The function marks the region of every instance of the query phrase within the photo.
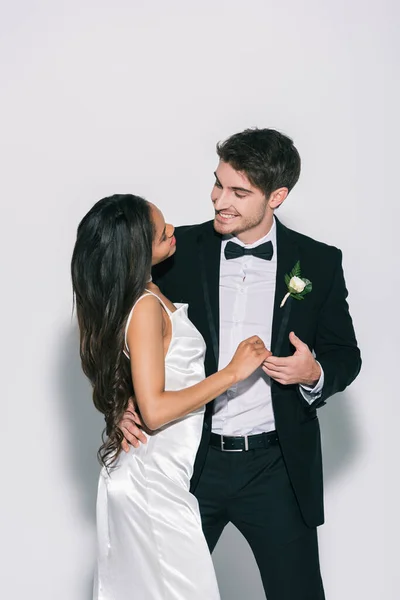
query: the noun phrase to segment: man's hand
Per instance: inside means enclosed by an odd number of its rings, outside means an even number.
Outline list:
[[[262,367],[265,373],[282,385],[297,384],[313,387],[317,384],[321,374],[321,369],[311,352],[306,344],[299,339],[292,331],[289,335],[289,339],[291,343],[295,348],[295,353],[291,356],[282,358],[271,356],[265,360]]]
[[[128,408],[120,422],[119,426],[125,438],[122,443],[122,449],[126,452],[128,452],[130,448],[130,444],[137,448],[140,444],[140,442],[147,443],[147,439],[142,429],[144,424],[135,408],[132,398],[129,398]]]

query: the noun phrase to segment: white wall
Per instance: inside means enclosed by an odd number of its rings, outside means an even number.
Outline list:
[[[398,464],[399,412],[396,386],[398,370],[398,255],[394,234],[398,219],[399,91],[397,74],[399,11],[394,2],[351,0],[271,2],[259,0],[146,1],[106,0],[18,0],[0,3],[0,148],[1,250],[1,418],[0,595],[8,600],[89,600],[94,549],[94,506],[98,468],[95,457],[102,420],[92,408],[89,389],[80,371],[75,324],[71,319],[70,259],[78,221],[96,200],[114,192],[140,193],[160,205],[169,220],[179,225],[211,218],[210,192],[216,163],[215,142],[248,126],[275,127],[292,136],[303,158],[303,176],[280,213],[285,223],[307,234],[342,248],[353,316],[364,359],[363,373],[348,392],[334,398],[320,412],[324,443],[327,524],[320,530],[322,566],[328,600],[394,600],[399,597],[398,552]],[[214,555],[223,599],[263,599],[258,573],[245,541],[228,527]]]

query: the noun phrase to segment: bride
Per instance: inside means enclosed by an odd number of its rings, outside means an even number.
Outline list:
[[[197,500],[188,490],[202,430],[204,406],[237,382],[248,377],[270,354],[259,337],[255,336],[241,342],[227,367],[207,378],[204,373],[205,342],[187,316],[187,304],[172,304],[150,280],[151,267],[175,253],[174,227],[166,224],[160,210],[140,197],[127,194],[108,197],[97,202],[80,223],[71,266],[73,287],[80,333],[80,350],[83,370],[93,386],[93,400],[96,408],[104,414],[106,427],[99,455],[102,466],[99,482],[97,505],[98,556],[93,598],[97,600],[219,600],[219,594],[211,557],[202,530]],[[121,453],[123,435],[118,425],[133,394],[145,429],[149,433],[147,443]]]

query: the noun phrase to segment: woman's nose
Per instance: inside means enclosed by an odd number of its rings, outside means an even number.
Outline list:
[[[166,227],[166,234],[168,238],[171,238],[173,236],[174,232],[175,229],[173,225],[169,224],[167,224]]]

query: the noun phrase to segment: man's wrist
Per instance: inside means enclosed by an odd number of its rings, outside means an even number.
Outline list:
[[[304,382],[304,385],[311,387],[309,388],[313,388],[316,386],[320,379],[321,375],[321,368],[319,364],[316,360],[314,360],[314,364],[312,370],[310,374],[310,380]]]

